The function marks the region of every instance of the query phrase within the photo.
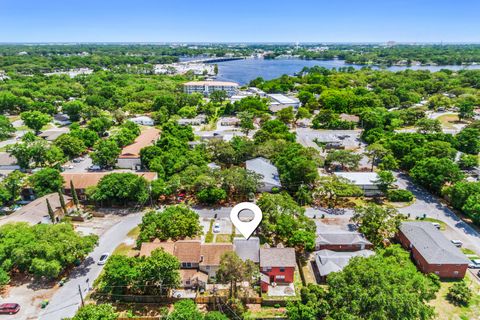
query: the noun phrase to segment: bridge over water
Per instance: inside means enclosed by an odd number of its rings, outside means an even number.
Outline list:
[[[203,63],[208,64],[222,62],[228,61],[241,60],[246,58],[244,57],[217,57],[213,58],[209,58],[199,59],[186,61],[180,62],[185,64],[190,63]]]

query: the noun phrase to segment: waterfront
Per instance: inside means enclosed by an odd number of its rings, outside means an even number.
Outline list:
[[[350,66],[356,69],[360,69],[366,66],[361,65],[347,64],[342,60],[313,60],[291,59],[272,59],[268,60],[262,59],[246,59],[218,63],[219,71],[217,78],[219,80],[225,80],[238,82],[242,85],[248,84],[252,80],[258,77],[261,77],[267,80],[279,77],[284,74],[292,75],[302,70],[303,67],[321,66],[330,69],[335,68],[348,67]],[[480,69],[480,65],[463,66],[457,65],[452,65],[448,66],[394,66],[384,68],[391,71],[400,71],[405,69],[438,71],[442,69],[458,70],[463,69]],[[381,67],[376,66],[372,66],[373,69],[381,69]]]

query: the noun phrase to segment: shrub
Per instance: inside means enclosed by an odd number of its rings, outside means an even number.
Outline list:
[[[387,193],[387,199],[392,202],[409,202],[413,200],[414,198],[413,194],[410,191],[401,189],[392,189],[394,190],[389,190]]]
[[[452,285],[449,289],[447,295],[447,299],[452,303],[456,305],[468,306],[472,297],[472,293],[470,288],[467,285],[465,281],[461,281]]]
[[[200,202],[208,204],[214,204],[222,200],[226,199],[227,196],[225,191],[222,189],[213,187],[209,187],[198,192],[197,197]]]

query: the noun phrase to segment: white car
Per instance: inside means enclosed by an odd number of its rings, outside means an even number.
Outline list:
[[[463,243],[462,241],[458,240],[451,240],[451,243],[455,245],[455,246],[459,248],[462,247]]]
[[[471,260],[471,262],[468,266],[469,268],[474,269],[480,269],[480,259],[473,259],[475,260]]]
[[[107,261],[109,257],[109,253],[106,253],[102,254],[98,262],[98,265],[104,265]]]
[[[220,231],[220,225],[219,223],[215,223],[213,227],[213,232],[215,233],[219,233]]]

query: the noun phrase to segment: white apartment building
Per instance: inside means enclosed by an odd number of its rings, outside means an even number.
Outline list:
[[[184,84],[184,92],[188,94],[196,93],[200,93],[206,96],[210,95],[213,91],[225,91],[229,97],[234,95],[238,92],[239,85],[238,83],[225,81],[192,81]]]

